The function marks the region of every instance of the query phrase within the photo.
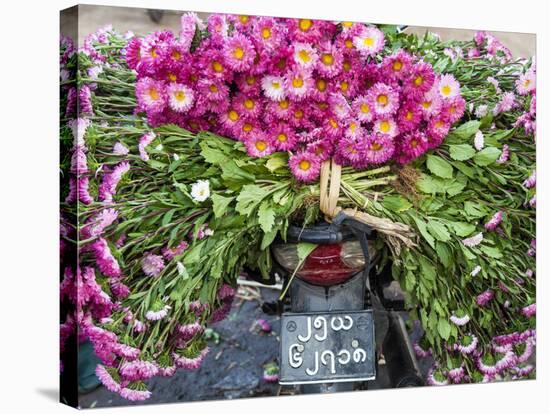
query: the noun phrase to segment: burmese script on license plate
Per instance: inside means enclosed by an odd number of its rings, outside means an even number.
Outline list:
[[[363,311],[314,313],[286,313],[282,315],[281,324],[281,355],[280,384],[296,384],[371,380],[375,378],[375,359],[374,326],[373,315],[371,310]]]

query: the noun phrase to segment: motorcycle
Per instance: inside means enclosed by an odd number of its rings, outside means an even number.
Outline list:
[[[304,228],[289,226],[286,240],[279,239],[272,247],[273,264],[272,281],[276,275],[282,278],[290,294],[276,304],[263,304],[264,311],[272,313],[276,309],[281,315],[279,384],[283,386],[293,386],[301,393],[320,393],[368,389],[370,384],[374,384],[379,374],[379,361],[385,364],[385,373],[392,387],[420,386],[424,384],[403,317],[404,298],[391,289],[394,283],[389,265],[377,276],[374,267],[378,255],[374,248],[375,232],[368,226],[340,212],[331,223],[320,223],[311,227]],[[301,263],[298,253],[298,244],[303,242],[316,244],[314,249]]]

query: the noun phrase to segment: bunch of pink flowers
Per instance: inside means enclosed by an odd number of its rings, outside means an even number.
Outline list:
[[[385,40],[383,32],[375,27],[354,23],[213,14],[203,23],[193,12],[182,16],[179,38],[169,31],[156,32],[144,38],[132,37],[124,51],[128,65],[137,72],[136,93],[139,111],[145,112],[151,126],[172,123],[193,131],[208,130],[243,142],[250,157],[262,157],[277,151],[290,152],[289,166],[296,179],[307,183],[318,179],[321,163],[332,156],[341,165],[362,169],[392,161],[405,164],[441,144],[452,125],[463,116],[465,103],[460,94],[460,85],[452,75],[438,75],[428,63],[402,49],[389,54],[384,53]]]

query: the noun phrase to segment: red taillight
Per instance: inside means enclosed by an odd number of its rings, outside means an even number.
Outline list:
[[[318,245],[306,259],[296,274],[299,278],[313,284],[324,286],[328,286],[343,283],[365,267],[365,260],[360,245],[358,241],[350,241],[339,244]],[[296,244],[284,244],[274,247],[274,252],[276,260],[291,274],[298,265],[298,258]]]

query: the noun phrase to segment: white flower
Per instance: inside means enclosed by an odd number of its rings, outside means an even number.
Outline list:
[[[451,322],[458,326],[463,326],[469,322],[470,321],[470,317],[467,315],[465,315],[461,317],[455,316],[457,315],[452,315],[450,318]]]
[[[178,261],[176,265],[179,276],[183,277],[185,279],[189,277],[188,273],[183,263],[179,261]]]
[[[212,229],[208,228],[207,227],[204,231],[204,235],[207,236],[211,236],[215,233],[214,232]]]
[[[155,148],[155,150],[160,151],[163,149],[163,145],[162,144],[158,144]]]
[[[284,84],[284,80],[281,76],[276,76],[268,75],[263,78],[261,82],[262,88],[266,96],[271,99],[275,101],[282,101],[285,97]]]
[[[126,155],[129,153],[129,149],[123,144],[120,142],[116,142],[113,148],[113,153],[116,155]]]
[[[202,202],[209,198],[210,194],[209,181],[207,180],[198,180],[196,183],[192,184],[191,193],[193,200],[198,202]]]
[[[447,74],[441,77],[437,85],[437,89],[442,98],[452,98],[456,96],[460,93],[460,84],[456,80],[453,75]]]
[[[484,136],[482,132],[481,131],[477,131],[475,135],[474,142],[474,146],[477,151],[481,151],[484,147]]]
[[[465,246],[470,247],[474,247],[478,245],[482,242],[483,238],[483,233],[479,233],[469,238],[463,239],[462,242]]]
[[[488,106],[486,105],[479,105],[476,109],[475,114],[477,118],[482,118],[487,115],[488,111]]]
[[[481,266],[477,265],[471,272],[470,275],[473,277],[477,275],[481,270]]]
[[[173,155],[174,160],[177,161],[180,159],[179,155],[175,153]]]

